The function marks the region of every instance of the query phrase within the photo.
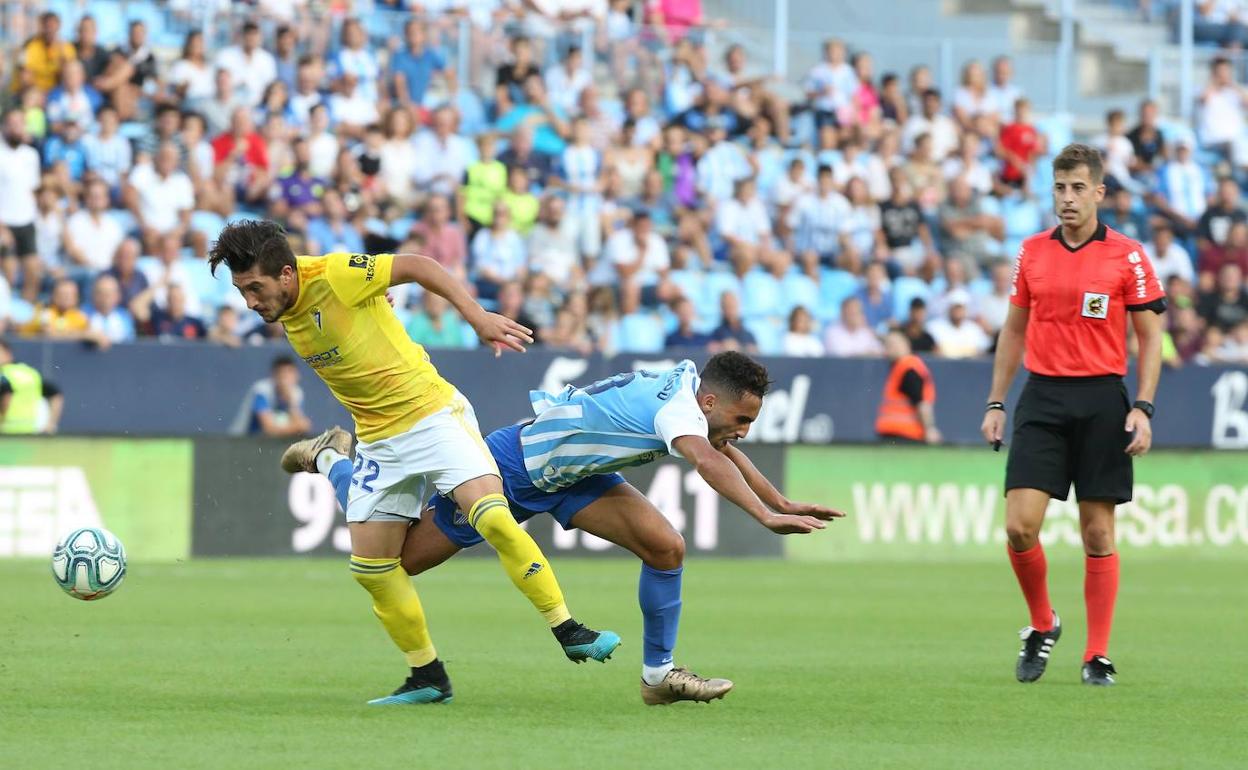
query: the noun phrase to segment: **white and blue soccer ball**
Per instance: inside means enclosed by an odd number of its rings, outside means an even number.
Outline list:
[[[52,571],[57,584],[72,597],[86,601],[104,598],[114,592],[123,582],[126,572],[126,556],[122,543],[114,534],[103,528],[79,528],[68,534],[57,544],[52,557]]]

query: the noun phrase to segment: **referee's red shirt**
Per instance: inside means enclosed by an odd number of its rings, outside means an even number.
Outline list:
[[[1127,374],[1127,310],[1151,304],[1166,295],[1141,244],[1100,224],[1089,242],[1074,248],[1063,240],[1060,226],[1028,238],[1021,247],[1014,272],[1011,303],[1030,310],[1025,340],[1025,369],[1046,376],[1077,377]]]

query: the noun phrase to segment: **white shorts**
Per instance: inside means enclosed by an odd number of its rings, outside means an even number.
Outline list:
[[[434,490],[445,495],[466,481],[486,475],[499,475],[498,469],[480,433],[474,410],[466,398],[456,390],[453,402],[448,406],[422,419],[406,432],[386,439],[358,443],[346,514],[347,522],[384,521],[403,521],[419,519],[425,503]]]

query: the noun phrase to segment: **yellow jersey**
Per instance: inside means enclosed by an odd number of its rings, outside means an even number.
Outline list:
[[[297,256],[299,295],[295,305],[280,318],[293,349],[313,368],[354,419],[357,434],[361,441],[374,441],[402,434],[422,419],[452,403],[454,388],[439,375],[423,348],[411,340],[384,296],[390,284],[394,256],[333,253],[322,256]]]

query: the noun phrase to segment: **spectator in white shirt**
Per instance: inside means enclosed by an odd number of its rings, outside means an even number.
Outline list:
[[[852,99],[859,85],[858,77],[848,60],[845,42],[833,39],[823,43],[823,59],[809,70],[804,80],[804,90],[814,108],[817,127],[839,123],[839,113],[850,108]]]
[[[839,321],[828,328],[824,340],[828,355],[839,357],[878,357],[883,355],[884,351],[883,345],[875,333],[867,324],[861,301],[856,297],[849,297],[842,302]]]
[[[169,310],[169,290],[173,285],[182,289],[186,314],[195,317],[201,317],[201,300],[196,290],[187,266],[190,258],[182,259],[181,242],[176,235],[169,234],[159,238],[154,262],[146,260],[140,267],[152,292],[151,299],[159,309]],[[131,305],[132,313],[138,315]]]
[[[177,168],[179,159],[177,147],[167,141],[158,149],[153,163],[136,167],[130,175],[128,188],[125,195],[128,207],[137,219],[147,247],[151,251],[161,236],[174,235],[180,240],[189,228],[190,215],[195,203],[193,185],[188,176]]]
[[[70,216],[66,224],[63,241],[66,253],[71,263],[94,272],[106,271],[112,264],[113,256],[125,237],[124,230],[108,210],[109,197],[107,185],[100,179],[88,183],[85,196],[86,206]]]
[[[1131,174],[1130,168],[1135,164],[1134,147],[1126,135],[1125,113],[1121,110],[1113,109],[1106,114],[1106,133],[1098,137],[1093,144],[1102,153],[1104,161],[1104,172],[1122,187],[1135,194],[1142,190]]]
[[[442,195],[454,194],[464,177],[467,167],[477,160],[477,150],[472,141],[456,133],[456,113],[452,108],[445,106],[437,109],[433,114],[431,128],[420,132],[415,139],[415,149],[417,161],[415,172],[415,183],[424,191]]]
[[[132,148],[129,140],[119,134],[119,118],[116,109],[106,104],[97,114],[98,128],[96,133],[86,135],[83,139],[83,147],[86,158],[86,168],[107,184],[111,193],[119,194],[122,181],[130,172],[133,158]]]
[[[968,130],[973,128],[975,118],[982,114],[993,114],[995,105],[990,97],[986,74],[982,64],[977,60],[971,60],[964,65],[962,73],[961,84],[955,93],[953,110],[955,118],[962,127]]]
[[[753,174],[753,170],[745,150],[737,143],[728,141],[727,132],[722,126],[715,125],[709,132],[711,145],[698,159],[696,165],[697,188],[712,203],[729,199],[733,195],[734,183]],[[701,135],[694,133],[694,142],[701,140]]]
[[[992,287],[988,293],[978,299],[977,320],[988,334],[995,336],[1004,325],[1010,304],[1012,271],[1012,265],[1004,260],[993,264],[990,271]]]
[[[37,212],[35,193],[41,183],[41,170],[39,153],[25,142],[27,135],[25,117],[22,109],[14,108],[5,113],[3,124],[3,142],[0,146],[0,242],[6,245],[9,256],[3,259],[3,269],[9,285],[15,287],[21,283],[23,298],[30,302],[34,301],[41,289],[42,269],[38,256],[35,223]],[[19,274],[25,280],[19,281]]]
[[[969,319],[968,309],[971,299],[969,293],[964,290],[958,290],[950,293],[946,299],[948,310],[948,317],[935,319],[929,323],[928,330],[936,342],[938,353],[946,358],[965,358],[985,355],[990,348],[992,340],[980,325]]]
[[[136,333],[133,319],[128,310],[121,306],[121,292],[118,282],[112,275],[102,274],[96,278],[92,288],[92,302],[88,315],[89,330],[88,337],[101,349],[106,349],[113,344],[133,341]]]
[[[730,257],[736,262],[743,260],[750,265],[756,264],[769,252],[772,238],[772,226],[766,207],[756,194],[756,186],[752,177],[746,177],[735,182],[733,197],[720,203],[715,213],[715,229],[725,243]]]
[[[367,126],[380,120],[376,100],[360,87],[361,83],[354,72],[345,72],[338,82],[337,91],[329,99],[330,112],[335,126],[349,136],[357,138],[362,137]]]
[[[942,167],[942,172],[947,183],[959,177],[964,177],[977,195],[990,195],[993,191],[993,170],[979,157],[980,145],[978,137],[970,132],[963,134],[960,142],[958,154],[945,161]]]
[[[562,62],[547,69],[544,78],[547,92],[550,96],[550,102],[563,111],[565,115],[577,115],[581,91],[592,83],[592,79],[589,72],[584,66],[582,53],[579,47],[573,46],[568,51]]]
[[[311,107],[309,114],[309,171],[315,178],[328,179],[333,176],[339,153],[340,145],[338,138],[330,129],[330,115],[328,106],[322,102]],[[394,110],[391,115],[399,114],[408,115],[404,110]],[[410,152],[412,146],[409,141],[404,143]],[[410,137],[410,117],[409,119],[408,137]]]
[[[1153,241],[1145,246],[1145,252],[1150,257],[1156,277],[1165,285],[1171,277],[1177,276],[1189,283],[1195,283],[1195,272],[1192,259],[1186,249],[1175,240],[1173,232],[1168,223],[1161,221],[1154,224],[1152,233]]]
[[[179,100],[207,100],[213,96],[215,88],[213,67],[207,62],[202,30],[193,30],[187,33],[179,60],[174,63],[170,73],[169,80]]]
[[[1007,56],[999,56],[993,61],[992,68],[993,74],[992,83],[989,87],[988,94],[991,111],[997,114],[1002,125],[1012,123],[1015,119],[1015,105],[1017,100],[1023,96],[1022,91],[1012,82],[1013,68],[1011,59]]]
[[[813,317],[808,309],[800,305],[793,308],[789,317],[788,330],[783,338],[782,351],[784,355],[796,357],[822,357],[825,352],[823,344],[814,332],[814,321]]]
[[[489,227],[480,229],[473,238],[471,244],[471,253],[478,296],[487,300],[496,298],[502,285],[511,281],[523,281],[527,274],[527,255],[523,239],[512,227],[511,208],[505,203],[500,201],[494,206],[493,221]]]
[[[1199,99],[1201,107],[1199,127],[1199,133],[1202,144],[1223,154],[1230,159],[1243,163],[1243,153],[1245,122],[1245,106],[1248,102],[1248,91],[1235,82],[1231,61],[1224,57],[1215,57],[1210,66],[1210,80]]]
[[[666,242],[653,229],[650,213],[642,208],[634,212],[631,226],[627,229],[618,231],[609,238],[604,249],[604,259],[613,269],[612,282],[619,286],[634,285],[643,288],[653,288],[667,273],[671,265],[670,256]]]
[[[941,112],[941,96],[939,91],[933,88],[925,91],[922,98],[922,111],[909,119],[903,129],[903,144],[907,152],[913,148],[916,139],[923,134],[929,135],[931,143],[930,151],[932,159],[938,163],[943,162],[958,145],[958,128],[954,120]]]
[[[554,194],[549,194],[544,197],[538,221],[528,235],[527,248],[530,270],[548,276],[556,287],[563,289],[570,288],[574,281],[579,280],[581,271],[580,258],[577,242],[578,227],[572,217],[565,216],[565,204],[562,198]]]
[[[310,123],[310,113],[315,106],[324,103],[324,99],[318,87],[322,73],[320,63],[310,56],[305,55],[298,63],[295,85],[290,100],[289,105],[293,123],[301,129]]]
[[[259,104],[269,83],[277,78],[276,60],[273,55],[262,47],[263,40],[259,26],[254,21],[248,21],[243,25],[241,46],[231,46],[221,51],[215,63],[217,67],[226,69],[231,73],[233,82],[239,85],[242,97],[246,104],[253,107]]]

